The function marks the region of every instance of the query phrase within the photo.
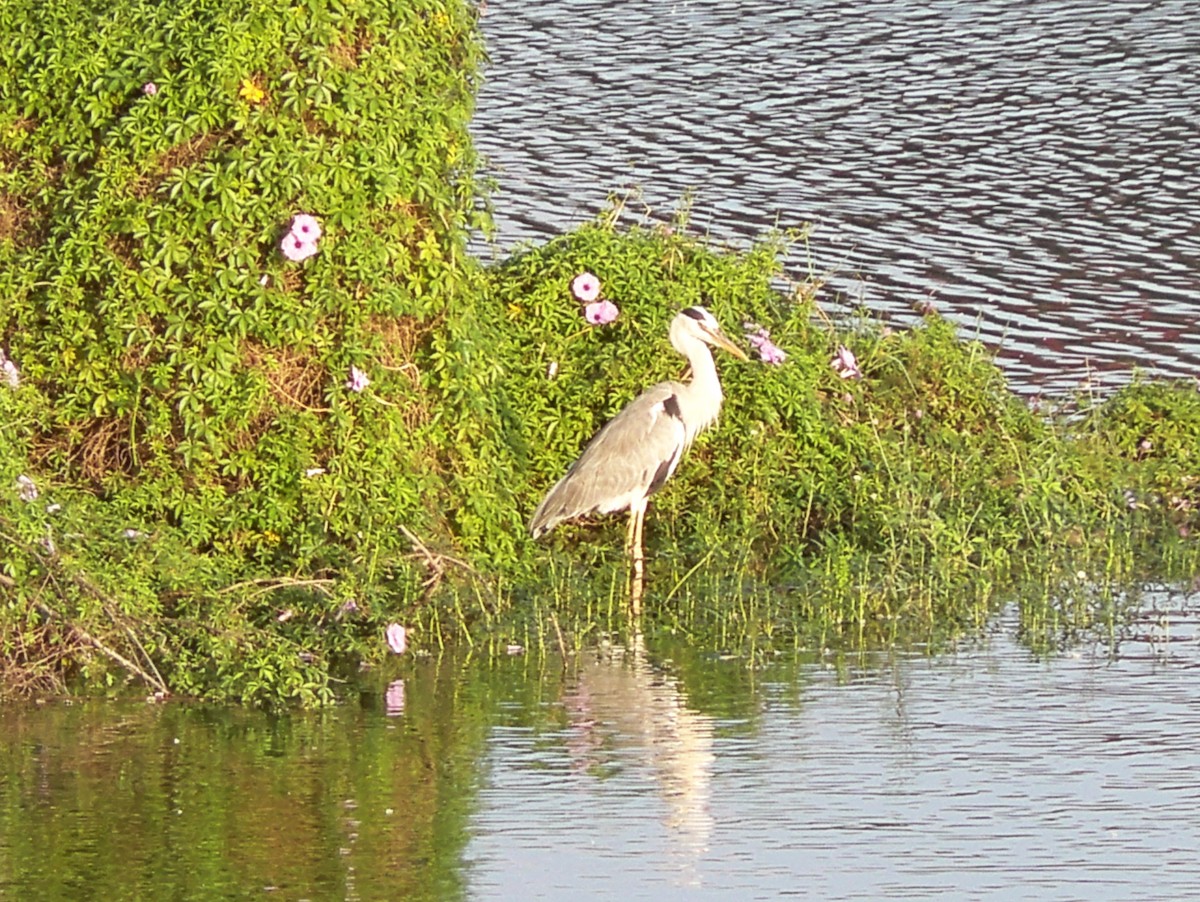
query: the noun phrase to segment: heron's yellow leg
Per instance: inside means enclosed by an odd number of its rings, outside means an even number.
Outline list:
[[[640,616],[641,602],[644,586],[644,565],[643,530],[646,507],[644,502],[639,505],[634,505],[631,509],[630,538],[630,551],[632,562],[630,593],[630,603],[634,614]]]

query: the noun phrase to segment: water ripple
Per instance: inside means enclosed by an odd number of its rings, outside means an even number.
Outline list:
[[[1193,204],[1200,191],[1200,18],[1181,16],[1172,0],[1091,4],[1070,0],[950,2],[816,0],[800,5],[707,1],[498,0],[482,20],[493,61],[473,126],[479,146],[498,169],[497,221],[502,245],[546,237],[594,214],[611,191],[640,186],[648,206],[662,213],[695,188],[693,224],[721,239],[741,243],[777,225],[818,224],[809,259],[787,261],[796,274],[835,270],[824,299],[831,306],[862,303],[898,322],[910,322],[912,308],[929,298],[995,346],[1019,389],[1066,390],[1085,377],[1120,380],[1134,364],[1161,375],[1200,374],[1200,231]]]
[[[495,730],[489,742],[488,769],[467,852],[472,898],[773,899],[788,895],[833,900],[896,898],[1158,900],[1195,898],[1200,888],[1200,824],[1193,813],[1200,790],[1194,750],[1200,715],[1195,699],[1200,653],[1200,596],[1158,591],[1118,642],[1039,661],[1015,640],[1019,617],[1009,610],[985,641],[947,657],[883,656],[852,673],[810,667],[798,679],[761,674],[754,714],[725,720],[697,708],[672,673],[638,653],[619,661],[600,657],[586,663],[564,700],[570,726],[548,735],[526,727]]]

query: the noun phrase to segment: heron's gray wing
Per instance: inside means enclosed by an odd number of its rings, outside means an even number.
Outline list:
[[[654,385],[636,398],[599,430],[567,473],[548,493],[531,520],[530,531],[536,538],[559,522],[592,512],[607,513],[627,508],[631,502],[655,492],[674,470],[685,447],[685,430],[678,396],[685,386],[669,382]]]

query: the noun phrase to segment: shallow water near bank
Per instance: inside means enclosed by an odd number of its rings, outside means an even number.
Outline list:
[[[905,898],[1186,899],[1200,891],[1200,827],[1194,738],[1200,728],[1200,594],[1158,589],[1147,593],[1136,616],[1105,639],[1035,656],[1019,639],[1019,616],[1013,607],[948,654],[783,652],[752,668],[744,658],[639,640],[592,649],[569,662],[533,655],[405,658],[389,673],[369,674],[361,695],[332,711],[283,716],[190,703],[61,702],[0,708],[0,897],[15,899],[248,897],[289,899],[462,898]]]

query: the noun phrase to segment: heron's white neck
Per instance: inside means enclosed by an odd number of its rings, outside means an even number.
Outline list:
[[[691,386],[697,396],[712,400],[718,410],[723,399],[723,394],[713,356],[708,346],[701,340],[688,336],[681,340],[677,349],[688,359],[692,372]]]

